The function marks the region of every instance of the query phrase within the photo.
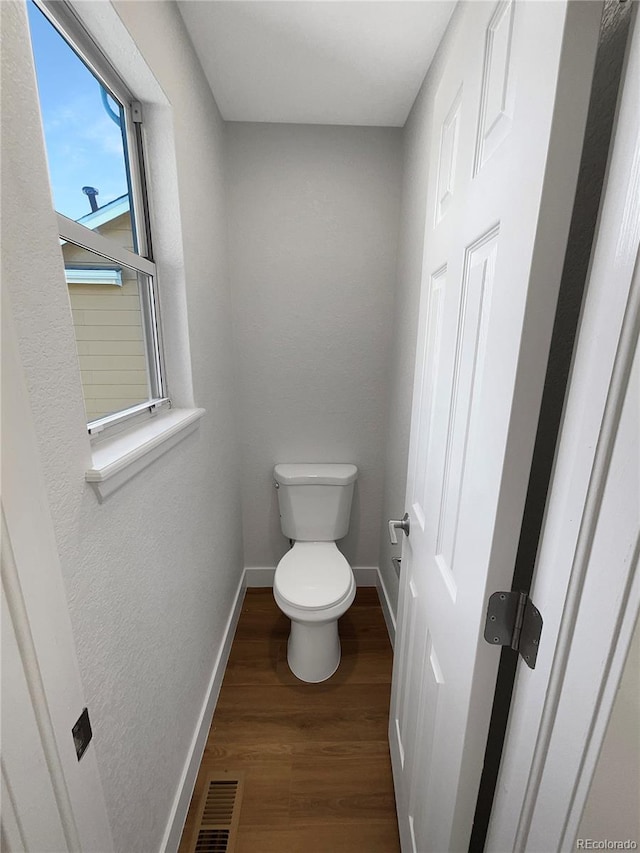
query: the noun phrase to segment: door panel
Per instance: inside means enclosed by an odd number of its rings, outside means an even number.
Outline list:
[[[514,2],[499,2],[487,28],[483,69],[483,78],[474,169],[474,177],[509,133],[513,116],[516,88],[512,60],[513,29],[515,6]]]
[[[419,411],[417,433],[415,447],[417,458],[412,466],[414,474],[414,510],[420,527],[424,532],[425,518],[423,509],[426,499],[426,461],[429,457],[429,445],[431,434],[433,392],[438,372],[442,340],[442,328],[443,306],[446,290],[447,267],[443,266],[431,276],[428,293],[425,344],[426,349],[421,358],[422,378],[419,384]]]
[[[466,461],[474,407],[481,395],[481,378],[483,373],[488,319],[497,250],[499,226],[495,226],[465,251],[460,299],[457,321],[454,369],[448,408],[448,418],[435,548],[437,565],[455,601],[455,550]]]

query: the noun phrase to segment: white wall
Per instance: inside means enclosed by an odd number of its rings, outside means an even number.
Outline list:
[[[99,505],[84,477],[90,458],[70,309],[53,214],[23,4],[5,2],[1,6],[4,39],[2,54],[2,161],[12,165],[2,171],[3,284],[10,292],[65,580],[83,682],[94,731],[94,742],[117,849],[126,853],[159,849],[243,563],[240,524],[240,498],[233,406],[235,389],[225,248],[226,234],[222,161],[223,124],[173,3],[117,3],[118,12],[139,46],[174,110],[177,177],[184,239],[184,271],[176,262],[175,277],[165,276],[166,286],[186,273],[186,299],[196,403],[208,410],[197,431]],[[171,293],[163,304],[180,307],[180,298]],[[173,365],[169,376],[183,375],[186,367]],[[191,389],[176,388],[176,397],[189,398]],[[69,727],[81,709],[69,709]],[[116,41],[126,50],[124,29]],[[176,340],[168,340],[168,351],[176,350]]]
[[[636,627],[607,729],[578,832],[577,838],[599,841],[630,840],[640,843],[640,621]]]
[[[227,125],[230,263],[239,374],[239,429],[242,448],[243,514],[245,561],[248,566],[275,566],[289,545],[281,530],[271,469],[278,461],[354,462],[359,468],[349,535],[339,544],[353,566],[377,565],[388,389],[388,362],[391,343],[401,176],[401,131],[397,129],[231,123]]]
[[[379,532],[379,566],[390,603],[396,610],[398,595],[398,581],[391,560],[401,554],[401,545],[391,546],[386,522],[392,518],[401,518],[406,510],[405,499],[416,344],[426,211],[431,125],[434,99],[442,71],[446,49],[461,13],[460,7],[456,7],[446,32],[416,98],[403,132],[403,168],[401,222],[399,239],[395,311],[392,322],[393,342],[389,365],[388,437],[385,449],[384,464],[385,473],[381,524]]]

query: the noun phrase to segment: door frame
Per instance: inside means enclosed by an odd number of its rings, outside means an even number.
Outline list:
[[[49,774],[69,850],[98,851],[105,853],[114,849],[94,745],[90,745],[80,762],[77,758],[71,728],[86,705],[77,658],[64,583],[25,378],[21,362],[8,291],[5,286],[2,295],[2,510],[3,519],[2,581],[28,686],[46,765],[42,772]],[[6,820],[17,816],[22,824],[30,818],[26,805],[16,801]],[[21,768],[2,766],[10,788],[13,774],[21,773]]]
[[[607,568],[607,596],[602,591],[602,574],[589,560],[640,327],[640,66],[640,27],[636,16],[629,44],[615,133],[591,263],[590,277],[569,389],[532,594],[535,604],[542,607],[544,625],[536,671],[519,666],[486,847],[487,851],[538,850],[543,838],[545,851],[571,849],[578,829],[640,609],[637,527],[628,529],[636,544],[627,559]],[[590,648],[572,641],[590,634],[595,638]],[[557,559],[563,551],[570,559]]]

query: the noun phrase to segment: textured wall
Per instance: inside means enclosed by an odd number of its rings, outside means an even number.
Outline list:
[[[391,340],[401,176],[401,131],[394,129],[230,123],[227,127],[230,261],[239,375],[239,428],[242,445],[243,519],[246,565],[274,566],[289,545],[280,530],[276,494],[272,484],[272,466],[279,461],[341,461],[356,463],[361,471],[355,492],[350,531],[340,545],[352,565],[377,565],[388,389],[387,368]]]
[[[198,430],[100,505],[84,478],[90,456],[71,314],[55,223],[47,188],[48,180],[23,4],[1,3],[3,23],[10,18],[20,36],[3,43],[3,163],[11,166],[2,170],[3,285],[9,288],[65,579],[81,672],[94,730],[94,741],[116,846],[123,853],[159,849],[242,567],[239,484],[233,410],[234,384],[225,247],[226,237],[222,164],[222,123],[173,3],[125,3],[117,7],[174,109],[177,181],[180,195],[195,400],[208,411]],[[110,11],[118,48],[127,51],[127,33]],[[191,390],[176,387],[176,395],[188,398]],[[179,305],[174,293],[168,293],[167,305]],[[176,280],[165,274],[167,288]]]
[[[398,595],[398,581],[391,559],[401,554],[401,545],[391,546],[389,539],[387,521],[392,518],[401,518],[406,510],[405,499],[415,358],[426,210],[431,127],[433,103],[442,69],[443,46],[450,38],[460,14],[459,6],[454,12],[447,31],[421,87],[404,129],[403,140],[403,174],[401,220],[399,241],[395,311],[392,321],[393,342],[389,366],[388,436],[385,448],[384,467],[385,472],[381,525],[379,529],[379,566],[390,603],[395,611]]]

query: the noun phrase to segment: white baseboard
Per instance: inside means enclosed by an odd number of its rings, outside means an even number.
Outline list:
[[[244,572],[244,583],[246,588],[269,588],[273,587],[273,583],[275,572],[275,567],[245,567]]]
[[[394,612],[391,606],[381,573],[376,568],[377,576],[377,585],[381,606],[388,632],[392,648],[395,646],[396,624],[396,620]]]
[[[246,590],[245,578],[243,573],[229,618],[226,625],[222,643],[214,665],[208,687],[193,737],[160,850],[164,853],[175,853],[178,849],[206,742],[220,690]]]
[[[357,587],[376,587],[378,584],[378,571],[377,567],[353,567],[353,571],[356,581]]]

